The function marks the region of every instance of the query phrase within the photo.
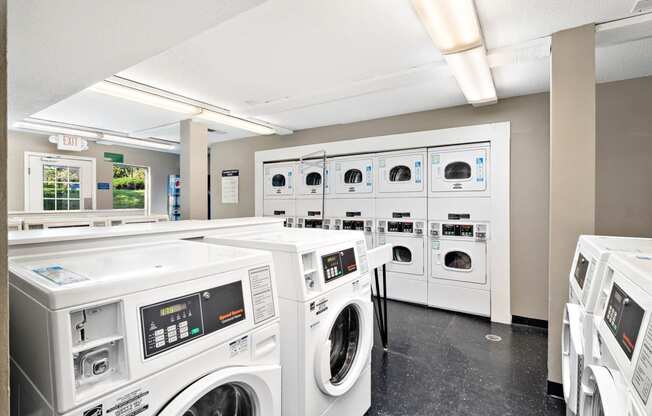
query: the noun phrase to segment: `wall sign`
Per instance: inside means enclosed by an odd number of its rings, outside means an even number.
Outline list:
[[[104,160],[107,162],[117,163],[121,164],[124,163],[124,155],[122,154],[108,152],[104,152]]]
[[[102,182],[98,182],[97,185],[97,189],[100,190],[109,190],[111,189],[111,185],[110,183]]]
[[[79,152],[84,151],[88,149],[88,144],[87,140],[79,136],[65,135],[55,135],[49,137],[49,142],[57,144],[57,149],[67,151],[75,151]]]
[[[239,170],[223,170],[221,175],[223,180],[221,181],[222,187],[222,204],[237,204],[239,200],[238,190],[239,186]]]

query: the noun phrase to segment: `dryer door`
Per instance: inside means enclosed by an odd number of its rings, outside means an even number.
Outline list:
[[[412,155],[384,157],[378,158],[379,180],[378,192],[385,193],[418,192],[423,190],[423,167],[425,158],[423,154]]]
[[[580,384],[584,363],[584,353],[582,337],[583,336],[582,323],[582,310],[580,306],[576,304],[567,303],[564,312],[562,332],[562,377],[564,398],[566,402],[566,406],[573,414],[577,414],[579,407],[579,392]]]
[[[289,196],[293,194],[293,168],[289,165],[284,165],[278,166],[270,165],[264,167],[265,177],[265,182],[264,187],[266,196]]]
[[[349,160],[335,161],[336,181],[335,187],[337,195],[364,194],[371,194],[373,191],[373,180],[372,161],[369,159],[361,159],[357,160]]]
[[[435,151],[430,154],[431,166],[431,175],[430,180],[432,192],[482,191],[486,189],[487,185],[486,176],[486,149],[467,149],[469,150],[449,151]]]
[[[623,416],[626,404],[618,390],[610,371],[606,367],[598,366],[588,366],[582,377],[580,407],[579,416]]]
[[[368,316],[372,314],[365,312],[371,305],[366,305],[359,301],[354,301],[343,306],[337,315],[333,315],[334,319],[328,333],[328,338],[322,341],[316,352],[315,363],[315,377],[320,390],[331,396],[341,396],[352,388],[367,365],[373,340],[373,332],[372,323]]]
[[[263,367],[239,367],[229,368],[206,375],[187,387],[176,396],[160,411],[159,416],[200,416],[209,415],[232,416],[281,416],[279,402],[280,387],[276,384],[280,381],[280,366],[265,366]]]
[[[431,271],[433,278],[478,284],[483,285],[487,283],[487,275],[486,242],[451,240],[432,240],[431,261],[432,264]]]
[[[321,195],[323,192],[324,187],[328,194],[328,179],[324,180],[324,177],[328,178],[328,164],[324,170],[321,162],[317,163],[311,161],[299,165],[300,173],[300,183],[298,188],[300,195],[306,196],[313,195]]]
[[[393,258],[392,262],[387,265],[387,271],[401,273],[416,275],[423,275],[425,271],[425,239],[420,237],[405,236],[386,234],[382,243],[379,240],[379,244],[391,244],[392,248]]]

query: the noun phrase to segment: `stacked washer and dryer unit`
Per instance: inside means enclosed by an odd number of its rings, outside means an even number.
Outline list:
[[[281,384],[279,311],[272,255],[266,252],[187,241],[174,241],[152,244],[105,248],[35,256],[10,258],[11,415],[66,415],[64,416],[138,415],[147,416],[260,415],[281,416]]]
[[[296,200],[296,218],[292,222],[298,227],[364,231],[368,248],[388,243],[393,246],[393,261],[387,267],[387,294],[389,298],[484,316],[491,315],[491,283],[488,265],[490,256],[488,247],[491,213],[490,143],[477,143],[327,158],[326,194],[322,213],[321,190],[309,184],[319,182],[322,162],[302,161],[295,167],[299,172]],[[266,190],[263,203],[265,216],[279,213],[279,191],[267,192],[275,176],[289,170],[289,161],[264,164]]]
[[[590,366],[599,366],[610,353],[605,351],[605,343],[598,331],[604,316],[607,296],[611,290],[613,270],[609,262],[612,256],[630,254],[636,256],[652,252],[652,239],[583,235],[579,237],[569,277],[569,301],[565,307],[562,324],[562,376],[564,396],[568,414],[581,414],[583,389],[581,380],[586,376],[590,379],[595,376],[585,375],[595,370],[599,375],[605,371],[598,369],[589,369]],[[652,280],[652,275],[647,278]],[[587,404],[587,408],[592,406]]]
[[[295,181],[297,164],[294,162],[285,162],[266,165],[264,172],[264,207],[263,216],[278,217],[283,218],[285,227],[293,227],[296,214],[295,196],[296,190]]]

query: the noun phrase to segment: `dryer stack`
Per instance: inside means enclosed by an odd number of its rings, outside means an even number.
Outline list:
[[[295,220],[295,181],[297,166],[297,162],[265,163],[264,170],[264,187],[263,210],[263,215],[284,218],[284,226],[293,228]]]
[[[490,238],[491,193],[490,168],[490,147],[488,143],[439,147],[429,149],[428,160],[429,168],[428,219],[429,249],[429,270],[427,302],[429,306],[486,316],[491,316],[491,281],[488,265],[490,254],[487,242]]]
[[[330,194],[330,162],[320,158],[318,159],[312,159],[302,160],[297,164],[298,178],[298,182],[295,207],[296,218],[294,222],[296,228],[323,228],[324,224],[325,206],[324,198]]]
[[[427,150],[424,148],[394,152],[380,153],[375,156],[375,163],[377,167],[376,184],[376,196],[374,203],[376,221],[377,245],[392,244],[393,262],[387,265],[387,296],[393,299],[422,304],[427,304],[426,247],[427,197],[427,175],[424,168],[427,160]]]

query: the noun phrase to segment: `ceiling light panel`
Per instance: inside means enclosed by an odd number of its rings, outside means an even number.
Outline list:
[[[19,129],[36,131],[48,133],[55,133],[62,134],[79,136],[87,138],[91,138],[96,139],[102,137],[98,133],[80,130],[57,126],[42,124],[33,123],[27,122],[16,122],[12,127]]]
[[[475,106],[491,104],[497,102],[497,97],[495,87],[484,48],[483,46],[464,52],[447,55],[445,57],[450,68],[468,102]]]
[[[148,92],[141,91],[137,89],[110,82],[103,81],[88,88],[92,91],[111,96],[159,108],[170,111],[188,115],[193,115],[198,113],[202,110],[195,106]]]
[[[156,142],[138,139],[131,138],[127,137],[104,134],[102,137],[102,141],[107,141],[115,143],[131,145],[163,150],[173,150],[176,146]]]
[[[204,120],[237,128],[262,135],[268,135],[275,134],[276,130],[273,128],[232,116],[207,110],[203,110],[201,113],[195,116],[196,119]]]
[[[437,48],[444,54],[454,53],[471,49],[482,45],[482,35],[473,0],[412,0],[413,5]]]

